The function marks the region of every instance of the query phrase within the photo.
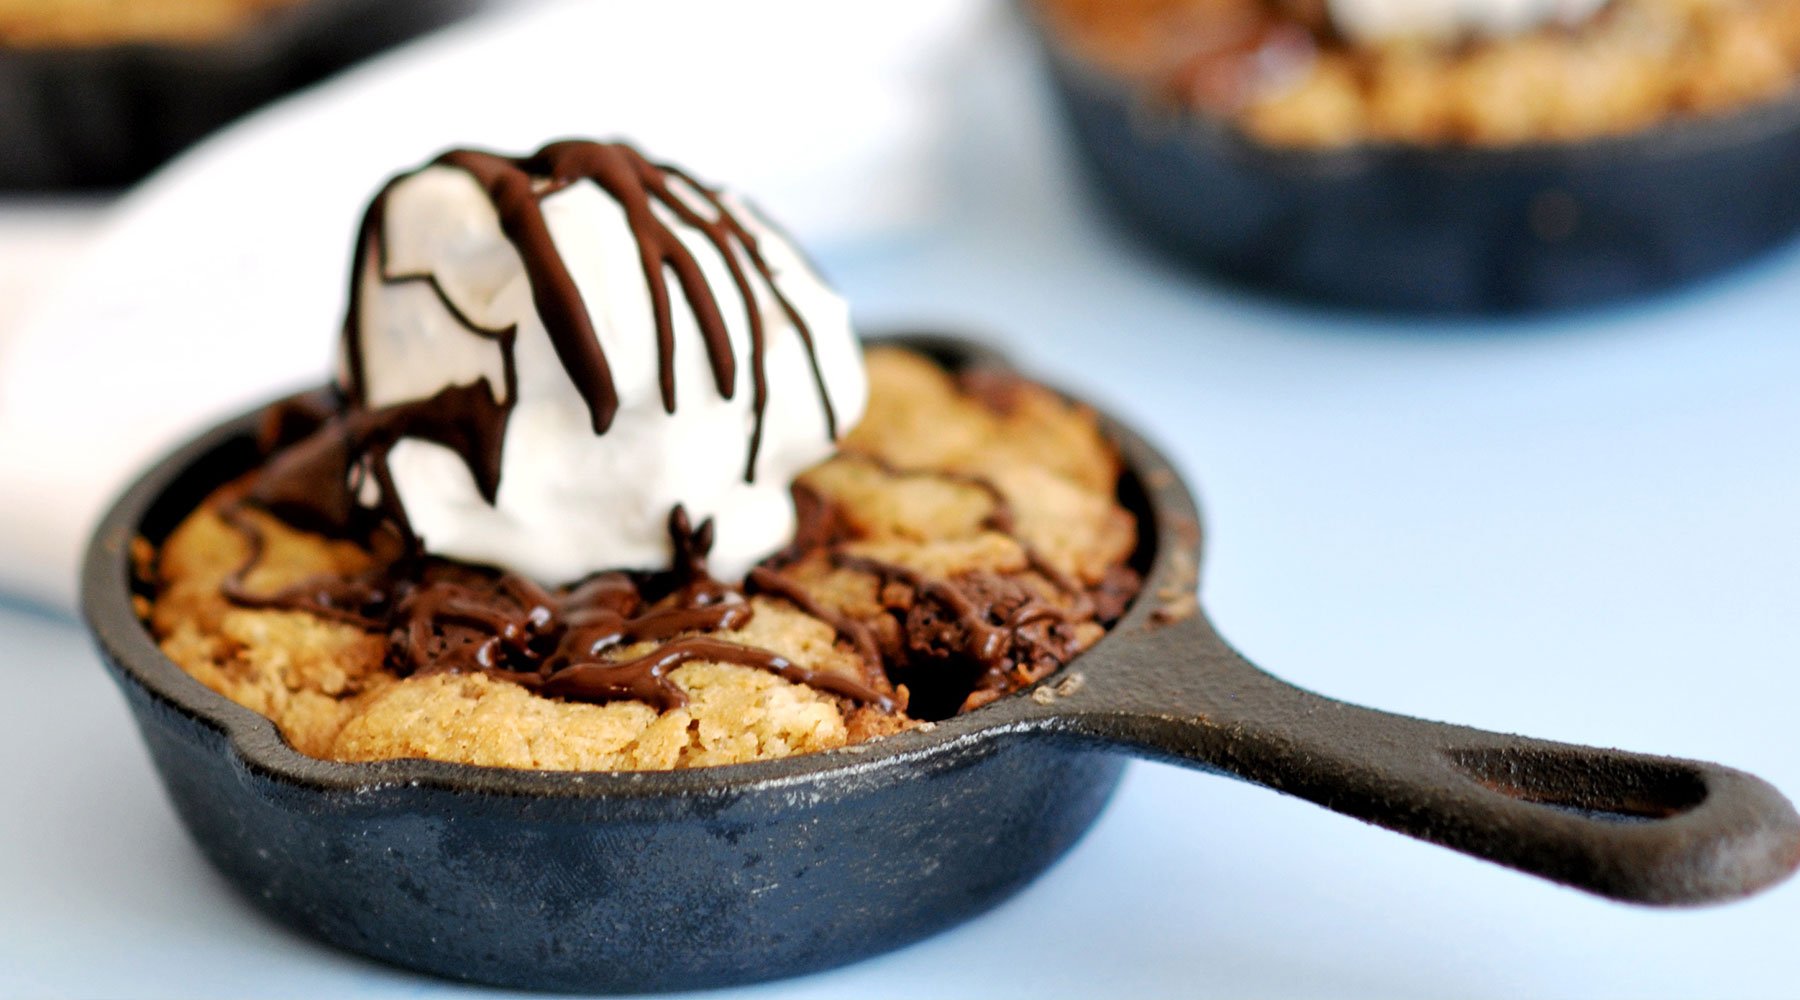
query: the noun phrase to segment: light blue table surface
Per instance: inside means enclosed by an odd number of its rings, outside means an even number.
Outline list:
[[[1800,253],[1789,253],[1717,284],[1640,306],[1508,323],[1393,323],[1290,309],[1192,279],[1151,258],[1103,224],[1065,169],[1039,106],[1017,94],[999,94],[1021,111],[962,136],[950,218],[927,234],[820,255],[870,326],[925,323],[985,332],[1042,375],[1086,393],[1158,438],[1201,489],[1208,529],[1204,600],[1224,633],[1254,659],[1299,684],[1383,708],[1534,735],[1724,761],[1800,789]],[[1800,997],[1800,884],[1731,906],[1671,913],[1611,904],[1392,835],[1273,793],[1164,766],[1138,765],[1093,833],[1040,882],[991,913],[938,938],[838,972],[718,997]],[[125,711],[75,623],[56,615],[0,602],[0,756],[0,994],[23,996],[433,996],[482,991],[411,976],[326,949],[272,924],[234,896],[191,847],[160,791]]]

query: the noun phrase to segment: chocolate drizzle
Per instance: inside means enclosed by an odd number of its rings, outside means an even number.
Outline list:
[[[244,538],[248,554],[223,582],[222,591],[227,600],[239,606],[259,610],[298,610],[368,630],[379,628],[391,591],[388,565],[380,562],[368,572],[345,578],[326,575],[268,594],[257,594],[248,587],[247,578],[265,556],[266,536],[246,513],[241,498],[222,503],[219,509],[221,518]]]
[[[607,433],[621,405],[613,373],[574,275],[556,246],[543,210],[542,200],[581,181],[592,182],[619,204],[636,242],[655,321],[661,399],[666,412],[676,412],[674,309],[669,279],[678,287],[701,335],[717,393],[735,399],[741,364],[730,339],[727,309],[708,282],[702,265],[665,217],[699,232],[720,255],[741,305],[749,342],[748,370],[753,412],[744,480],[754,483],[769,399],[766,326],[759,306],[758,282],[795,330],[805,348],[830,438],[839,431],[810,327],[779,286],[751,227],[718,193],[676,168],[654,164],[628,145],[565,140],[518,158],[471,150],[448,151],[430,164],[464,171],[478,183],[497,214],[502,232],[520,255],[538,314],[566,376],[583,400],[595,435]],[[487,503],[497,499],[505,432],[516,399],[515,328],[493,329],[478,324],[457,306],[433,273],[395,273],[388,260],[385,218],[391,193],[410,173],[392,180],[372,201],[360,227],[343,338],[345,407],[316,431],[317,440],[300,442],[265,468],[256,495],[298,525],[348,535],[371,517],[392,522],[415,543],[386,462],[394,443],[409,438],[441,443],[459,455]],[[505,385],[494,388],[485,377],[424,400],[371,408],[362,323],[365,265],[372,256],[384,285],[425,282],[459,325],[500,345]],[[372,513],[361,502],[365,481],[377,496]]]
[[[865,665],[866,676],[873,684],[885,681],[881,655],[872,634],[867,626],[846,615],[828,608],[815,599],[802,587],[768,566],[758,566],[751,571],[746,583],[756,591],[785,600],[804,613],[831,626],[839,636],[847,640]]]
[[[378,562],[369,572],[350,578],[327,577],[269,594],[250,593],[244,580],[264,554],[264,535],[236,502],[222,506],[220,515],[245,537],[250,553],[225,584],[225,595],[236,604],[259,609],[304,611],[387,635],[387,667],[400,676],[448,672],[484,672],[548,696],[595,702],[635,698],[663,711],[686,703],[686,694],[666,676],[676,667],[695,660],[753,667],[888,712],[897,708],[873,675],[862,681],[804,667],[772,652],[703,634],[741,628],[751,620],[752,607],[741,592],[710,578],[703,569],[712,534],[710,521],[693,531],[682,508],[673,510],[669,525],[679,555],[672,570],[657,574],[600,573],[566,589],[548,590],[520,575],[431,558],[401,571],[397,562]],[[654,647],[635,655],[624,655],[628,648],[646,642]]]
[[[873,575],[881,583],[880,599],[896,618],[892,659],[899,667],[892,673],[893,683],[906,685],[912,695],[907,710],[917,718],[939,718],[972,708],[1037,680],[1072,658],[1080,649],[1072,624],[1082,619],[1071,609],[1049,602],[1027,585],[992,573],[969,573],[952,580],[937,579],[899,564],[842,552],[832,554],[833,565]],[[1074,602],[1087,603],[1086,593],[1078,589],[1070,596]]]
[[[1011,690],[1032,683],[1069,660],[1079,650],[1073,624],[1089,620],[1110,626],[1121,614],[1140,584],[1136,573],[1123,566],[1109,573],[1094,592],[1019,537],[1013,508],[1002,490],[984,476],[951,470],[900,468],[874,454],[842,451],[839,459],[868,463],[892,477],[924,477],[978,489],[987,495],[992,506],[979,527],[1009,536],[1023,549],[1030,570],[1059,595],[1059,603],[1014,579],[987,572],[965,573],[951,579],[938,579],[901,565],[833,548],[829,558],[834,566],[872,575],[881,583],[880,599],[895,617],[894,640],[886,651],[892,681],[910,687],[913,697],[907,709],[914,717],[935,718],[976,707]]]
[[[406,513],[393,486],[386,459],[393,446],[406,437],[444,445],[462,456],[482,497],[492,504],[498,493],[506,407],[494,398],[485,379],[473,384],[448,387],[426,399],[373,409],[350,407],[326,419],[313,433],[273,453],[250,489],[251,500],[298,527],[342,537],[370,529],[372,521],[392,525],[411,546],[416,544]],[[373,512],[362,506],[358,497],[363,476],[374,476],[379,500]],[[301,418],[284,415],[274,421],[292,423]]]
[[[662,209],[704,235],[724,261],[743,305],[750,341],[755,421],[744,479],[753,481],[767,401],[766,336],[755,292],[740,255],[749,262],[806,345],[831,438],[837,435],[836,422],[808,325],[779,288],[754,235],[715,192],[674,167],[655,165],[626,144],[567,141],[550,144],[528,158],[512,158],[471,150],[448,151],[434,162],[466,171],[484,188],[499,217],[502,230],[523,260],[536,307],[563,368],[586,402],[595,434],[605,434],[618,410],[619,400],[609,364],[576,281],[556,247],[542,209],[542,199],[582,180],[592,181],[619,203],[637,242],[656,326],[660,388],[665,411],[675,413],[674,338],[673,310],[666,274],[674,274],[702,335],[717,391],[726,399],[735,398],[737,367],[724,312],[698,261],[656,211]],[[708,219],[675,190],[675,181],[714,213]],[[361,340],[352,316],[349,335]]]

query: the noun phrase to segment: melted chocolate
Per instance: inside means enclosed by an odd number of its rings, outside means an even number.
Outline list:
[[[991,512],[982,520],[982,527],[1012,537],[1024,551],[1031,569],[1075,601],[1074,607],[1066,611],[1054,608],[1047,610],[1066,619],[1095,616],[1097,606],[1085,587],[1077,580],[1054,565],[1033,547],[1018,537],[1015,516],[1009,500],[993,482],[979,475],[945,470],[908,470],[899,468],[877,456],[861,452],[843,452],[840,456],[872,464],[890,476],[903,477],[927,477],[979,489],[988,495],[992,505]],[[1007,375],[1008,380],[1016,380],[1016,376]],[[1109,624],[1116,616],[1104,620]]]
[[[902,565],[841,552],[831,555],[834,565],[873,575],[881,582],[883,603],[896,615],[898,648],[894,650],[897,667],[891,677],[896,685],[904,684],[911,694],[907,712],[919,718],[940,718],[977,706],[1033,681],[1074,657],[1076,635],[1066,624],[1076,619],[1072,612],[1045,601],[1022,584],[990,573],[969,573],[952,580],[934,579]],[[905,588],[901,595],[889,596],[885,590],[895,583]],[[1086,601],[1085,593],[1076,590],[1076,601]]]
[[[907,567],[866,557],[837,553],[832,558],[837,566],[871,574],[884,582],[898,580],[923,597],[935,600],[951,611],[953,623],[962,631],[953,644],[959,650],[986,666],[998,665],[1011,647],[1011,636],[1006,628],[992,624],[987,619],[987,609],[980,606],[960,587],[951,582],[933,579]]]
[[[866,675],[871,682],[878,683],[884,678],[881,655],[872,633],[866,625],[823,605],[798,585],[767,566],[759,566],[752,570],[747,580],[748,585],[760,593],[779,598],[793,605],[802,612],[831,626],[839,636],[849,642],[865,665]]]
[[[272,454],[250,488],[249,499],[295,526],[342,538],[367,528],[372,519],[385,519],[414,542],[406,514],[392,483],[385,457],[403,437],[431,441],[459,453],[469,467],[479,493],[491,504],[498,495],[505,415],[509,407],[495,398],[486,379],[473,384],[448,387],[428,398],[375,409],[349,407],[328,417],[310,434]],[[357,498],[362,475],[374,475],[380,502],[374,512],[364,508]],[[287,413],[269,421],[290,426],[306,418],[304,413]]]
[[[221,505],[220,516],[244,538],[248,553],[239,565],[222,583],[222,592],[228,601],[243,607],[261,610],[299,610],[361,628],[372,629],[380,625],[390,592],[388,566],[379,564],[367,573],[347,578],[321,576],[270,594],[252,593],[246,579],[263,557],[266,546],[265,535],[244,512],[242,500],[232,500]]]
[[[263,535],[235,501],[224,505],[220,515],[246,538],[250,554],[224,585],[227,598],[251,608],[304,611],[388,635],[387,667],[399,675],[482,671],[550,696],[586,701],[640,699],[663,711],[686,703],[686,694],[665,675],[683,663],[700,660],[755,668],[890,712],[897,706],[871,683],[805,668],[769,651],[695,633],[739,629],[750,620],[752,608],[740,592],[708,577],[703,567],[711,539],[710,522],[693,531],[679,506],[670,517],[678,558],[673,570],[659,574],[602,573],[568,588],[548,590],[519,575],[433,558],[400,573],[393,563],[379,563],[368,573],[352,578],[327,577],[269,594],[251,594],[244,580],[264,552]],[[640,642],[657,644],[642,655],[622,657],[617,652]]]
[[[388,263],[384,230],[387,201],[402,174],[376,195],[361,223],[351,279],[353,290],[344,325],[345,405],[339,414],[322,418],[310,439],[293,442],[265,468],[254,497],[297,525],[344,535],[363,516],[360,496],[365,479],[375,487],[377,513],[411,535],[385,459],[395,442],[409,438],[433,441],[458,453],[488,503],[497,497],[505,432],[517,394],[513,328],[485,329],[458,309],[433,273],[393,273]],[[809,326],[778,286],[751,227],[717,193],[676,168],[652,163],[625,144],[570,141],[550,144],[529,157],[513,158],[467,149],[445,153],[432,164],[462,170],[477,181],[496,211],[503,233],[521,256],[534,304],[565,373],[586,404],[594,434],[605,434],[621,405],[611,369],[576,281],[555,244],[541,205],[544,198],[583,180],[594,183],[619,204],[637,243],[655,320],[661,398],[666,411],[675,412],[674,314],[668,279],[672,275],[701,333],[716,389],[725,399],[735,397],[740,364],[730,340],[725,310],[697,260],[661,212],[700,232],[724,260],[747,323],[753,415],[744,480],[754,482],[769,395],[766,362],[767,335],[751,274],[768,291],[805,346],[830,437],[837,437],[837,423]],[[505,384],[494,388],[486,379],[446,389],[433,398],[371,409],[361,323],[364,261],[373,254],[383,284],[426,282],[461,326],[500,345]]]
[[[906,687],[899,702],[917,718],[942,718],[1029,683],[1070,659],[1076,650],[1073,622],[1114,620],[1137,590],[1138,578],[1126,567],[1109,574],[1093,592],[1025,546],[1031,569],[1065,598],[1054,604],[1023,583],[984,572],[937,580],[906,567],[843,552],[852,535],[831,504],[800,485],[795,490],[800,519],[795,544],[753,570],[742,590],[713,580],[704,566],[712,541],[711,521],[694,528],[681,507],[671,511],[669,526],[675,556],[668,570],[658,573],[605,572],[553,591],[515,574],[408,554],[405,549],[351,578],[326,577],[269,594],[252,593],[244,581],[264,552],[263,536],[236,500],[225,504],[220,514],[246,537],[250,554],[224,585],[227,598],[245,607],[306,611],[388,636],[388,667],[396,673],[485,672],[548,696],[590,701],[638,698],[662,710],[682,704],[686,697],[666,676],[680,664],[701,659],[753,667],[890,712],[899,705],[881,692],[892,684]],[[863,681],[805,669],[775,654],[704,635],[743,627],[753,613],[745,591],[779,599],[832,627],[864,664]],[[818,553],[839,566],[877,577],[896,627],[883,638],[871,624],[836,611],[780,571]],[[1011,533],[1013,517],[1002,493],[984,478],[959,473],[891,470],[895,475],[928,476],[984,489],[996,502],[983,527]],[[291,412],[272,412],[268,426],[279,427],[300,419]],[[620,651],[639,642],[656,644],[638,656],[623,657]]]
[[[496,670],[496,674],[546,695],[592,701],[628,698],[644,701],[663,711],[686,703],[685,692],[666,679],[667,672],[685,663],[696,661],[729,663],[773,672],[788,680],[845,696],[892,712],[894,702],[855,681],[833,674],[807,669],[769,651],[701,636],[689,636],[669,641],[640,656],[620,661],[593,660],[569,665],[548,674],[515,674]]]

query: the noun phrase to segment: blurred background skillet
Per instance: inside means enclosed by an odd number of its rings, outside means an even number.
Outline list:
[[[1793,93],[1696,114],[1670,114],[1648,126],[1582,138],[1543,136],[1505,142],[1365,136],[1313,145],[1263,140],[1238,119],[1100,64],[1047,8],[1059,5],[1031,0],[1020,5],[1034,28],[1075,148],[1096,194],[1131,229],[1165,251],[1235,283],[1323,305],[1372,310],[1472,314],[1514,313],[1593,305],[1649,294],[1704,279],[1783,246],[1800,228],[1800,97]],[[1278,35],[1258,50],[1230,51],[1232,58],[1273,59]],[[1156,6],[1129,2],[1117,10]]]
[[[449,22],[473,9],[481,0],[243,0],[202,3],[85,4],[36,0],[0,0],[0,191],[120,187],[137,180],[215,128],[268,101],[316,81],[392,45]]]

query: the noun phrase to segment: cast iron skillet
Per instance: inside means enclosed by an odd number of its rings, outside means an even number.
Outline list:
[[[1612,898],[1652,904],[1694,904],[1742,896],[1781,880],[1800,862],[1800,816],[1762,780],[1718,765],[1560,744],[1391,715],[1307,693],[1258,670],[1223,643],[1194,604],[1200,530],[1193,499],[1164,458],[1128,427],[1103,417],[1129,468],[1120,495],[1141,522],[1145,592],[1108,637],[1039,687],[947,721],[871,744],[777,761],[668,773],[532,773],[416,760],[344,765],[293,752],[266,719],[209,691],[160,654],[132,607],[131,539],[160,540],[206,493],[254,464],[253,414],[215,428],[153,467],[106,516],[84,560],[83,611],[131,707],[178,812],[204,853],[251,901],[287,924],[358,953],[447,976],[522,987],[613,992],[718,986],[814,971],[894,948],[962,921],[1016,892],[1068,849],[1098,815],[1131,753],[1246,779],[1422,839]],[[904,337],[952,366],[1000,363],[995,356],[950,337]]]
[[[1156,104],[1129,83],[1065,51],[1027,2],[1020,3],[1037,34],[1077,152],[1092,186],[1128,227],[1177,258],[1245,286],[1330,306],[1438,314],[1518,313],[1605,303],[1669,289],[1715,275],[1792,241],[1800,226],[1800,93],[1730,115],[1672,123],[1623,137],[1489,149],[1373,144],[1328,151],[1281,149],[1260,144],[1223,120]]]
[[[473,10],[480,0],[308,0],[262,14],[244,28],[222,38],[194,43],[154,42],[0,49],[0,191],[122,187],[139,179],[211,131],[253,109],[399,43],[448,24]]]

